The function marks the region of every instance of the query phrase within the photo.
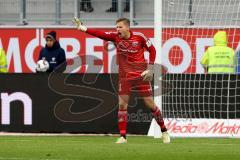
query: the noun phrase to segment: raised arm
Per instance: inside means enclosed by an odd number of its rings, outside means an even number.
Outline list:
[[[106,32],[99,30],[94,29],[90,29],[83,25],[81,21],[77,18],[75,17],[73,21],[77,27],[77,29],[83,32],[85,32],[91,35],[107,41],[115,41],[116,33],[112,32]]]

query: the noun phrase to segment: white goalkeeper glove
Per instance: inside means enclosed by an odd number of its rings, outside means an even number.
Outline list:
[[[77,29],[82,31],[85,32],[87,31],[87,27],[83,25],[82,24],[82,23],[79,18],[75,17],[74,16],[73,22],[77,27]]]
[[[142,76],[144,81],[152,81],[153,79],[154,69],[154,65],[149,64],[148,68],[146,70],[141,73],[141,77]]]

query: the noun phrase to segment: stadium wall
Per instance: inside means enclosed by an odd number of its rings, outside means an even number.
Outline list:
[[[49,75],[42,75],[32,74],[35,70],[37,58],[41,47],[45,45],[44,35],[51,30],[56,30],[61,46],[65,49],[68,60],[68,71],[82,74],[73,74],[76,84],[83,83],[80,79],[83,73],[93,74],[100,73],[99,77],[105,79],[117,72],[116,51],[113,45],[99,39],[80,32],[71,27],[64,28],[58,27],[53,28],[49,27],[0,27],[0,47],[4,48],[7,54],[10,74],[6,75],[0,75],[1,85],[0,92],[1,96],[1,131],[26,132],[65,132],[98,133],[117,133],[116,113],[116,109],[101,118],[89,121],[79,122],[72,122],[68,120],[61,121],[55,113],[55,106],[63,99],[69,100],[68,104],[72,103],[71,98],[77,98],[73,100],[84,107],[79,108],[74,105],[77,113],[84,111],[90,106],[88,100],[83,100],[77,96],[52,90],[49,86]],[[164,28],[163,32],[168,36],[163,37],[163,59],[164,65],[168,67],[170,73],[184,73],[188,74],[197,73],[203,73],[203,69],[199,62],[202,55],[206,47],[213,44],[212,37],[217,28],[205,29],[183,28],[179,27],[175,28],[176,33],[182,33],[177,35],[171,34],[171,28]],[[143,103],[139,100],[138,107],[130,107],[133,113],[129,119],[134,121],[129,126],[129,133],[133,133],[146,134],[151,122],[151,117],[149,111],[145,108]],[[11,102],[11,110],[6,107],[2,107],[6,103],[7,105],[11,98],[17,97],[21,95],[28,100],[25,103],[32,105],[26,110],[31,111],[32,115],[17,113],[24,113],[23,108],[19,107],[22,103],[18,101]],[[149,27],[144,28],[135,28],[132,30],[142,32],[153,41],[153,29]],[[229,45],[234,47],[238,51],[240,37],[229,37]],[[177,46],[182,56],[178,61],[172,58],[172,49]],[[101,80],[94,88],[103,88],[111,93],[112,89],[107,87],[108,82]],[[115,28],[108,28],[96,27],[108,31],[113,31]],[[235,30],[230,28],[227,32],[239,32],[239,29]],[[196,34],[190,38],[186,36],[189,33]],[[171,135],[178,130],[174,126]],[[236,135],[240,135],[238,129]],[[94,101],[92,106],[97,105]],[[80,115],[75,118],[79,120]],[[172,122],[170,117],[168,123]],[[145,57],[148,59],[147,52]],[[182,123],[183,129],[185,123]],[[228,35],[235,35],[230,33]]]

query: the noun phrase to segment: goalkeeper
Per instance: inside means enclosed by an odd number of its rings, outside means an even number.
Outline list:
[[[214,46],[208,48],[206,52],[205,52],[201,61],[201,63],[205,69],[208,73],[233,73],[235,72],[234,59],[234,51],[233,49],[228,47],[227,44],[227,35],[225,31],[218,31],[214,36]]]
[[[132,32],[130,29],[130,21],[125,18],[121,18],[116,21],[116,32],[105,32],[98,30],[90,29],[85,26],[84,27],[78,18],[74,18],[74,22],[79,30],[107,41],[111,41],[115,43],[117,50],[117,56],[119,67],[119,88],[118,92],[119,96],[118,124],[121,136],[117,139],[116,143],[127,143],[126,135],[127,123],[127,109],[130,95],[133,90],[138,92],[143,99],[146,105],[151,109],[153,117],[155,118],[161,129],[162,133],[162,138],[164,143],[170,143],[170,137],[165,126],[163,118],[159,109],[154,102],[151,87],[150,82],[153,78],[153,74],[154,64],[156,53],[155,49],[150,40],[145,37],[142,33],[138,32]],[[148,65],[144,57],[144,47],[150,54],[150,61]]]

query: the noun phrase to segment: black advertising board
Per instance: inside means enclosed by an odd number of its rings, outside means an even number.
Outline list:
[[[0,122],[0,131],[9,132],[48,132],[53,133],[57,132],[78,133],[118,133],[117,122],[117,118],[118,98],[116,90],[117,84],[117,74],[60,74],[54,73],[56,74],[0,74],[0,93],[1,97],[0,102],[0,113],[1,117]],[[128,133],[141,134],[146,134],[148,131],[152,117],[149,110],[145,106],[141,99],[138,99],[134,94],[130,100],[129,112]]]

